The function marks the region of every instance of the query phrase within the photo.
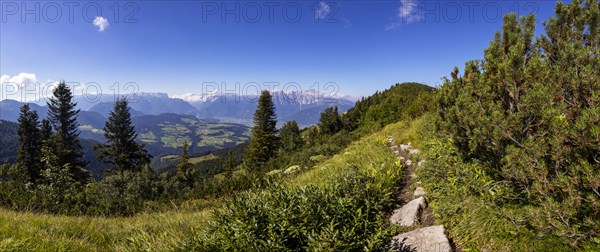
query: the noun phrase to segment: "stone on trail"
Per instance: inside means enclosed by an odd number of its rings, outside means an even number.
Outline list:
[[[417,187],[414,192],[413,194],[413,198],[422,197],[420,196],[425,196],[425,191],[423,187]]]
[[[408,203],[399,209],[394,210],[393,214],[390,218],[390,222],[393,224],[398,224],[402,226],[413,226],[416,222],[419,216],[418,216],[421,209],[425,207],[425,200],[422,196],[418,198],[413,200]]]
[[[444,228],[441,224],[437,226],[432,226],[421,228],[395,236],[392,240],[392,242],[398,245],[402,244],[404,248],[411,251],[426,252],[447,252],[451,251],[451,247],[449,242],[447,238],[444,233]]]
[[[413,148],[408,144],[409,145],[401,144],[400,143],[399,148],[403,151],[409,151],[409,150]]]

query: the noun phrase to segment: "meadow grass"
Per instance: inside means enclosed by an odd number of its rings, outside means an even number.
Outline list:
[[[380,166],[384,164],[398,164],[398,158],[388,149],[387,142],[390,136],[395,139],[400,138],[403,134],[403,128],[408,124],[404,122],[398,122],[387,126],[382,130],[362,138],[350,144],[347,148],[336,155],[319,163],[310,170],[305,172],[289,181],[289,185],[311,185],[320,186],[328,183],[334,178],[339,176],[352,167],[358,167],[358,169],[367,172],[374,172],[376,166]]]
[[[204,227],[209,218],[210,209],[188,212],[171,211],[162,213],[143,213],[133,217],[111,218],[82,216],[78,217],[70,216],[56,216],[43,214],[18,212],[6,210],[0,210],[0,251],[168,251],[179,246],[183,239],[197,233],[199,228]]]

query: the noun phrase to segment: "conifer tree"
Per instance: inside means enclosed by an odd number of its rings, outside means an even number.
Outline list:
[[[136,142],[137,134],[131,120],[131,116],[127,100],[124,98],[115,102],[113,110],[110,113],[104,128],[104,135],[107,140],[106,144],[100,144],[94,147],[99,152],[97,158],[113,165],[113,171],[122,173],[127,170],[134,171],[140,171],[144,166],[150,162],[150,158],[143,145]]]
[[[295,120],[287,122],[284,126],[282,126],[279,132],[282,150],[286,152],[290,152],[299,149],[303,145],[303,141],[300,134],[300,130]]]
[[[600,55],[600,4],[595,0],[580,1],[575,0],[570,4],[557,3],[556,16],[544,23],[546,34],[536,39],[534,35],[535,17],[531,15],[523,17],[519,20],[515,14],[510,14],[505,17],[502,31],[497,33],[484,54],[485,60],[467,62],[462,77],[456,67],[437,94],[438,106],[438,128],[450,137],[460,153],[468,159],[485,164],[484,173],[507,186],[496,196],[527,208],[527,217],[531,226],[560,237],[571,237],[573,244],[600,234],[600,220],[588,216],[597,216],[600,211],[599,181],[600,147],[599,141],[600,123]]]
[[[225,161],[223,165],[223,171],[227,177],[230,177],[232,173],[235,168],[235,157],[232,150],[229,150],[226,157]]]
[[[339,115],[337,106],[335,107],[330,107],[326,109],[322,114],[321,112],[320,121],[321,132],[329,135],[334,134],[341,130],[343,125]]]
[[[254,116],[254,124],[250,141],[244,155],[244,163],[247,168],[251,170],[258,170],[260,166],[275,156],[278,146],[278,142],[276,124],[277,123],[276,118],[275,108],[273,103],[271,94],[266,90],[262,92],[258,102],[258,106]]]
[[[48,103],[49,110],[48,113],[48,118],[54,129],[55,133],[52,138],[50,145],[54,153],[57,157],[58,167],[68,167],[69,173],[75,180],[86,184],[91,175],[85,168],[87,162],[82,159],[83,156],[82,147],[79,140],[79,134],[77,118],[79,110],[75,108],[76,104],[73,101],[73,95],[69,87],[63,81],[57,85],[53,91],[53,96]]]
[[[189,172],[189,168],[192,166],[189,162],[189,158],[188,151],[189,145],[187,141],[184,141],[182,147],[182,151],[177,167],[177,175],[185,177]]]
[[[49,142],[52,136],[52,127],[50,121],[47,119],[42,119],[41,124],[40,134],[40,138],[42,143],[42,145],[47,145]]]
[[[25,104],[20,109],[20,115],[18,119],[19,125],[18,131],[19,143],[17,163],[25,174],[14,174],[21,178],[25,183],[37,183],[40,178],[40,172],[42,168],[41,159],[41,146],[39,124],[38,116],[36,111],[30,110],[29,104]]]

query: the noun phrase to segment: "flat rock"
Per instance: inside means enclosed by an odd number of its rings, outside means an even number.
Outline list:
[[[413,194],[413,198],[417,198],[423,196],[425,196],[425,191],[423,187],[417,187],[414,192]]]
[[[422,196],[418,198],[413,200],[403,206],[399,209],[394,210],[390,219],[391,224],[398,224],[402,226],[414,226],[419,216],[419,212],[425,205],[425,200]]]
[[[444,228],[441,224],[437,226],[433,226],[421,228],[395,236],[392,241],[394,243],[400,245],[406,249],[406,251],[431,252],[447,252],[451,251],[451,247],[449,242],[447,238],[444,233]]]

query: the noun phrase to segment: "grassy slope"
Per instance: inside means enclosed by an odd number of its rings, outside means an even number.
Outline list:
[[[62,216],[56,216],[0,210],[0,251],[140,251],[145,250],[164,251],[176,246],[180,241],[196,232],[196,229],[202,227],[208,219],[209,211],[205,210],[197,212],[172,212],[148,214],[142,214],[129,218],[72,217]]]
[[[353,143],[339,154],[319,164],[312,169],[291,180],[290,185],[307,185],[311,184],[317,186],[325,184],[337,177],[352,165],[357,166],[360,170],[367,171],[372,171],[373,166],[387,164],[396,164],[398,158],[387,148],[387,140],[390,135],[395,139],[402,138],[403,133],[402,128],[408,124],[401,122],[389,125],[382,130],[369,136],[363,138]]]
[[[39,251],[43,250],[62,251],[133,251],[150,250],[159,251],[170,250],[180,245],[185,240],[198,234],[210,219],[210,208],[195,212],[184,211],[180,212],[150,213],[141,214],[134,217],[123,218],[79,217],[56,216],[0,210],[0,251]],[[354,143],[338,155],[322,162],[312,169],[289,180],[288,186],[313,184],[317,186],[325,184],[341,174],[352,165],[375,176],[385,179],[388,175],[379,167],[398,167],[397,159],[386,147],[388,135],[398,139],[402,139],[401,128],[407,124],[396,123],[375,134],[365,137]]]

